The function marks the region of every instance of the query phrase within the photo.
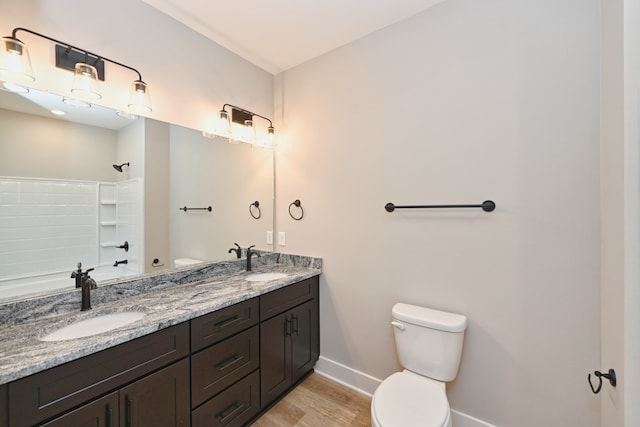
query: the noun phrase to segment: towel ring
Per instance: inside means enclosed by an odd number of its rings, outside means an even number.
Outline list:
[[[302,219],[304,215],[304,211],[301,205],[301,203],[299,199],[297,199],[289,205],[289,214],[293,219],[298,221]],[[297,217],[293,215],[291,210],[292,206],[298,207],[300,209],[300,213],[299,217]]]
[[[255,201],[249,205],[249,210],[250,214],[254,219],[258,219],[261,217],[261,213],[259,201]],[[254,208],[257,210],[257,214],[258,215],[254,214]]]

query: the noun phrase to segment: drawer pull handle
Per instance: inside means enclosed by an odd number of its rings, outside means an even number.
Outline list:
[[[239,361],[244,358],[242,355],[235,354],[235,355],[218,364],[217,366],[220,371],[224,370],[225,369]]]
[[[288,316],[285,316],[285,326],[284,324],[285,330],[285,336],[291,336],[291,323],[292,323]]]
[[[108,404],[106,407],[105,422],[105,426],[108,427],[112,427],[113,425],[112,419],[113,415],[113,410]]]
[[[126,414],[126,427],[132,427],[132,415],[133,407],[132,409],[133,404],[133,400],[126,396],[126,406],[125,410]]]
[[[236,402],[228,407],[216,416],[220,419],[220,423],[224,423],[228,418],[235,414],[238,410],[242,409],[245,405],[241,402],[240,401],[236,401]]]
[[[299,334],[298,326],[299,328],[298,320],[298,316],[292,314],[292,322],[291,320],[292,325],[291,330],[292,330],[292,334],[295,333],[297,337]]]
[[[238,314],[235,314],[235,315],[219,322],[214,325],[219,329],[223,328],[239,320],[239,318]]]

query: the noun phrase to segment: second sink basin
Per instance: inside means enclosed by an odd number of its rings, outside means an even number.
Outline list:
[[[131,311],[106,314],[76,322],[56,330],[40,338],[41,341],[62,341],[90,336],[106,332],[125,326],[141,319],[147,314],[143,312]]]
[[[287,274],[279,272],[268,272],[264,273],[259,273],[248,276],[244,279],[251,282],[268,281],[279,279],[287,276]]]

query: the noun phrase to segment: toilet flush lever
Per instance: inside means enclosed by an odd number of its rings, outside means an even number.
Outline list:
[[[405,329],[405,328],[404,324],[401,323],[396,321],[392,321],[391,323],[392,325],[400,330],[404,331]]]

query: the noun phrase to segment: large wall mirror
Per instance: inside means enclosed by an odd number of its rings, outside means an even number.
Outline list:
[[[273,151],[247,144],[230,144],[225,138],[205,138],[200,131],[147,119],[122,117],[112,110],[94,105],[88,108],[69,106],[57,95],[31,90],[27,95],[0,91],[0,301],[74,288],[70,273],[80,261],[84,268],[97,268],[91,276],[100,281],[175,268],[175,260],[208,262],[235,258],[235,253],[228,250],[237,242],[244,248],[255,244],[257,249],[272,250],[272,245],[266,243],[267,232],[273,230]],[[52,109],[67,113],[57,116]]]

